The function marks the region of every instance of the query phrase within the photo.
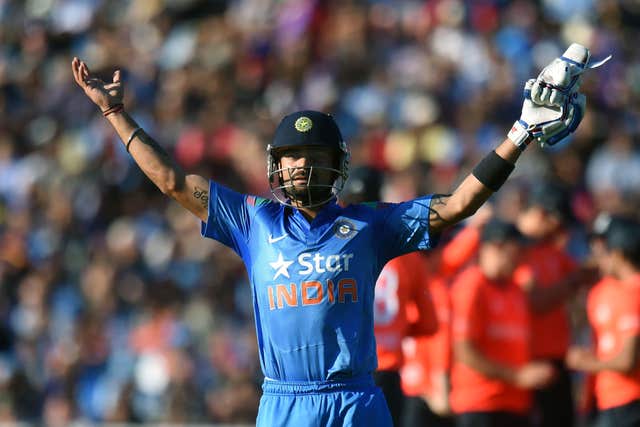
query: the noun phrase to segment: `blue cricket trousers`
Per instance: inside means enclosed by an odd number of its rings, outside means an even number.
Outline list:
[[[285,382],[267,379],[263,383],[263,395],[261,399],[256,426],[264,427],[392,427],[392,420],[384,396],[381,391],[374,383],[372,377],[367,376],[341,381],[303,382]]]

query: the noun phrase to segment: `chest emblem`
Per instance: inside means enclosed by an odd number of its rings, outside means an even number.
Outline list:
[[[347,239],[353,237],[357,231],[355,226],[352,222],[345,219],[340,219],[335,223],[334,228],[334,234],[338,237],[342,239]]]

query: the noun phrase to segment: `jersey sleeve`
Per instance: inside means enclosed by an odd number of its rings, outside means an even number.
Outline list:
[[[432,196],[430,195],[400,203],[379,204],[382,217],[379,230],[383,238],[382,259],[383,263],[398,256],[414,251],[431,249],[437,245],[437,236],[431,236],[429,229],[429,216]]]
[[[206,237],[216,240],[236,251],[236,253],[241,254],[247,246],[250,223],[249,219],[250,215],[249,209],[250,207],[247,201],[247,196],[236,192],[214,182],[210,180],[209,191],[208,216],[207,221],[202,223],[201,228],[201,234]]]

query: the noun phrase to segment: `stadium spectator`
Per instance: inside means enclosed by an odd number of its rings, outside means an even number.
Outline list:
[[[530,324],[526,296],[513,279],[522,249],[520,233],[513,224],[494,219],[485,225],[482,232],[477,265],[469,267],[456,278],[451,289],[452,310],[453,362],[451,377],[451,406],[456,416],[456,426],[502,426],[527,425],[531,402],[530,389],[546,386],[554,377],[554,368],[549,362],[532,361],[530,350]]]
[[[428,337],[406,338],[403,344],[405,355],[405,363],[401,372],[403,390],[408,397],[402,420],[403,427],[419,425],[440,426],[445,427],[454,425],[449,401],[451,358],[451,305],[449,291],[451,283],[464,267],[475,262],[475,257],[479,244],[480,231],[493,214],[493,210],[490,204],[486,204],[472,217],[466,221],[465,227],[458,231],[449,241],[441,243],[439,248],[429,253],[428,260],[428,286],[438,318],[438,332]],[[441,239],[450,237],[446,235]]]
[[[588,348],[572,347],[567,355],[567,363],[569,368],[595,374],[595,395],[599,412],[598,425],[603,427],[616,426],[634,426],[640,424],[640,374],[638,370],[638,354],[640,342],[640,223],[631,219],[613,218],[604,235],[608,253],[599,254],[601,270],[603,277],[589,292],[587,308],[589,321],[595,334],[595,351]]]
[[[575,421],[574,406],[570,373],[565,366],[564,361],[571,335],[566,303],[580,287],[591,284],[588,280],[586,270],[579,269],[576,262],[568,255],[564,246],[567,239],[572,215],[569,194],[559,185],[548,181],[548,188],[537,184],[531,191],[528,198],[528,206],[518,218],[518,225],[521,232],[531,240],[524,261],[530,276],[523,275],[516,279],[523,288],[527,296],[531,313],[531,356],[534,360],[547,361],[554,364],[557,373],[552,383],[535,391],[535,403],[533,417],[533,426],[560,426],[573,425]]]
[[[449,284],[443,278],[429,273],[428,288],[436,312],[438,323],[438,329],[435,334],[428,336],[407,337],[403,342],[404,363],[401,370],[401,384],[403,393],[407,396],[403,409],[400,426],[407,427],[421,425],[427,425],[435,427],[444,427],[453,425],[449,402],[450,380],[449,376],[451,352]],[[438,254],[429,254],[436,258]]]

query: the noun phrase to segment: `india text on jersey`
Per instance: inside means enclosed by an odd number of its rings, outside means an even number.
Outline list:
[[[338,280],[337,289],[332,280],[326,280],[326,287],[320,281],[303,281],[301,284],[291,283],[289,285],[281,284],[272,285],[267,287],[270,310],[286,308],[285,306],[290,307],[307,306],[321,304],[324,300],[329,304],[350,302],[354,303],[358,301],[357,281],[349,277]]]

